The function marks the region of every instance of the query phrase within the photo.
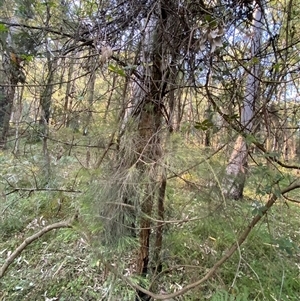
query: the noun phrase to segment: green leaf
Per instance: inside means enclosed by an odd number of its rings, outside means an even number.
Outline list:
[[[235,114],[228,116],[228,120],[232,120],[230,121],[235,120],[236,120],[240,117],[239,116],[238,114]]]
[[[31,62],[33,60],[34,56],[32,55],[28,55],[22,54],[21,57],[24,61],[29,62]]]
[[[262,217],[264,213],[267,208],[266,206],[263,206],[259,207],[255,207],[252,211],[252,215],[260,215],[258,216]]]
[[[8,29],[6,25],[5,24],[1,24],[0,22],[0,33],[3,32],[8,32]]]
[[[248,145],[254,143],[252,142],[257,142],[257,140],[255,136],[250,134],[248,134],[245,138],[246,142]]]
[[[214,29],[215,28],[219,25],[218,24],[216,20],[213,20],[210,22],[209,23],[210,28]]]
[[[210,22],[212,20],[212,16],[209,14],[205,14],[205,16],[204,17],[207,22]]]
[[[275,72],[279,72],[281,65],[280,63],[276,63],[273,67],[273,68]]]
[[[108,65],[108,70],[118,74],[119,75],[123,77],[126,77],[126,73],[125,73],[124,69],[123,69],[118,66],[111,64]]]
[[[214,125],[212,121],[208,119],[205,120],[201,122],[196,122],[194,126],[197,129],[199,129],[203,131],[208,130],[208,129],[213,127]]]
[[[108,14],[105,16],[105,17],[107,21],[108,22],[109,22],[113,21],[113,19],[112,15]]]
[[[287,252],[288,255],[293,255],[293,251],[297,250],[298,248],[296,244],[289,238],[281,237],[283,238],[276,239],[272,242],[277,245],[278,245],[279,249],[283,251]]]

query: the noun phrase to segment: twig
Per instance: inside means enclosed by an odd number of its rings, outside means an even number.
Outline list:
[[[253,273],[257,279],[260,286],[260,289],[264,299],[265,299],[265,296],[263,287],[259,277],[257,273],[256,272],[249,263],[247,263],[245,259],[243,259],[246,264],[250,269]]]
[[[293,199],[287,196],[284,196],[284,199],[290,202],[291,202],[295,203],[300,204],[300,201],[295,199]]]
[[[31,193],[35,191],[43,191],[60,192],[77,193],[82,193],[82,191],[78,190],[69,189],[51,188],[34,188],[36,187],[28,188],[23,188],[15,187],[14,189],[10,191],[5,194],[7,196],[13,193],[20,191],[30,192]]]
[[[235,284],[236,281],[239,274],[239,271],[241,266],[241,262],[243,258],[242,259],[241,249],[240,251],[240,246],[238,246],[239,260],[236,271],[233,281],[231,285],[231,288],[234,288]]]
[[[51,33],[59,35],[63,37],[72,38],[74,38],[74,36],[52,28],[48,27],[32,26],[25,24],[16,23],[10,22],[6,22],[1,20],[0,24],[2,24],[6,25],[10,27],[19,27],[28,29],[45,31]]]
[[[71,228],[72,226],[73,221],[77,218],[77,215],[70,220],[58,222],[53,224],[51,224],[43,228],[38,232],[29,237],[26,238],[15,250],[6,260],[0,269],[0,280],[4,275],[5,273],[8,268],[13,262],[17,256],[19,256],[24,249],[30,244],[42,236],[46,233],[52,230],[62,228]]]

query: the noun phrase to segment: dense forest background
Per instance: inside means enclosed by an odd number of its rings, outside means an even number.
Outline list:
[[[0,288],[0,300],[212,300],[216,301],[239,300],[300,300],[300,209],[299,205],[300,135],[299,75],[300,65],[300,34],[297,29],[300,15],[300,2],[296,0],[109,0],[0,0]]]

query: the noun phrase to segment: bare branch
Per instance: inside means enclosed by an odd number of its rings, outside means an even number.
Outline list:
[[[65,37],[72,38],[73,40],[74,36],[70,35],[71,34],[64,33],[61,31],[56,30],[49,27],[32,26],[30,25],[23,24],[10,22],[6,22],[1,20],[0,23],[6,25],[10,27],[18,27],[35,30],[39,30],[44,31],[55,34]]]
[[[33,188],[35,187],[29,188],[20,188],[16,187],[11,191],[6,193],[5,195],[7,196],[16,192],[23,191],[32,193],[33,192],[38,191],[42,191],[59,192],[78,193],[82,193],[82,191],[78,190],[67,189],[53,188]]]
[[[284,199],[290,202],[297,203],[295,204],[300,204],[300,201],[298,200],[293,199],[287,196],[284,196]]]
[[[0,269],[0,280],[4,275],[5,273],[8,268],[13,262],[17,256],[19,256],[24,249],[30,244],[48,232],[55,229],[66,228],[71,228],[74,220],[77,219],[77,215],[72,218],[72,219],[65,221],[58,222],[53,224],[51,224],[41,229],[40,231],[25,239],[6,260]]]

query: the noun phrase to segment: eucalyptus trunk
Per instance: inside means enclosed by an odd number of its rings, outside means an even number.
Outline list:
[[[57,64],[57,59],[52,57],[50,53],[47,53],[47,69],[46,82],[45,87],[41,95],[40,100],[41,110],[42,108],[42,114],[40,122],[43,127],[43,132],[47,132],[47,128],[49,124],[50,117],[51,111],[51,106],[53,90],[53,84],[55,72]]]
[[[50,177],[51,169],[50,171],[51,161],[48,147],[49,125],[51,112],[51,108],[53,91],[53,87],[54,77],[57,65],[57,58],[52,58],[51,54],[47,51],[47,70],[46,83],[44,89],[41,94],[40,99],[40,104],[42,111],[40,122],[42,134],[43,149],[44,161],[43,168],[46,181],[49,181]]]
[[[245,94],[244,98],[241,121],[245,135],[249,135],[253,134],[253,122],[255,110],[255,103],[259,97],[259,71],[260,65],[256,57],[261,45],[262,31],[262,17],[261,4],[256,1],[254,1],[255,8],[253,12],[253,17],[252,26],[253,30],[251,44],[251,57],[255,59],[246,80]],[[248,167],[248,146],[244,136],[238,136],[233,148],[233,150],[228,164],[226,168],[225,177],[223,183],[223,192],[229,199],[241,199],[243,196],[243,192],[246,179],[246,175]]]
[[[88,135],[90,123],[92,118],[92,110],[93,106],[94,98],[95,87],[96,75],[95,71],[93,71],[90,78],[88,85],[88,105],[87,112],[84,129],[83,130],[83,135]]]
[[[75,91],[75,87],[73,78],[74,76],[74,68],[76,61],[76,55],[75,57],[70,59],[70,61],[68,69],[67,81],[66,88],[66,92],[64,102],[64,118],[63,123],[65,127],[69,127],[70,126],[72,107],[72,101],[73,95]]]

